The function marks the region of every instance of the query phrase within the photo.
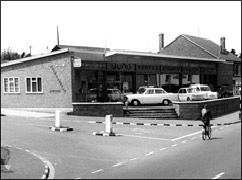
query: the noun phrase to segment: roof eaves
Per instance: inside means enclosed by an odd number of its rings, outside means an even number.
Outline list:
[[[64,53],[69,51],[69,49],[67,48],[63,49],[61,49],[57,51],[52,52],[45,54],[41,55],[37,55],[29,57],[19,59],[15,60],[14,60],[11,62],[1,64],[1,67],[5,67],[17,64],[23,63],[27,61],[34,60],[40,58],[51,56],[58,54]]]

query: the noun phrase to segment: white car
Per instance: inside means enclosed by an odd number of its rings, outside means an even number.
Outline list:
[[[166,92],[163,88],[142,88],[135,94],[127,94],[126,96],[127,100],[126,100],[129,104],[137,106],[137,105],[146,104],[158,104],[163,103],[164,105],[168,105],[174,101],[178,101],[178,97],[177,93],[170,93]]]
[[[199,92],[196,88],[192,87],[188,87],[190,88],[180,88],[178,92],[178,100],[181,101],[189,101],[204,100],[205,98],[205,93],[203,93]]]
[[[197,91],[201,93],[204,93],[205,95],[204,99],[208,100],[209,99],[217,99],[218,97],[218,96],[217,92],[212,92],[209,86],[205,84],[191,84],[190,87],[195,88],[196,88]]]

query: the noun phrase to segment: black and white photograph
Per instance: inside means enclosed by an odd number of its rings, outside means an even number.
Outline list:
[[[1,179],[207,179],[241,179],[241,1],[1,1]]]

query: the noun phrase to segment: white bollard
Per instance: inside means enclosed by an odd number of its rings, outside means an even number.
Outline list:
[[[106,133],[110,133],[108,134],[112,133],[112,125],[113,115],[106,115]]]
[[[60,110],[56,110],[56,116],[55,127],[56,127],[60,128],[61,126],[60,121],[61,111]]]

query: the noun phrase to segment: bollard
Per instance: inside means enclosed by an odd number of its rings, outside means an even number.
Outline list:
[[[126,100],[125,103],[126,110],[126,114],[129,114],[128,109],[128,103],[129,105],[128,100]]]
[[[56,116],[55,127],[60,128],[61,126],[60,121],[61,111],[60,110],[56,110]]]
[[[106,115],[106,133],[112,134],[112,125],[113,115]]]

